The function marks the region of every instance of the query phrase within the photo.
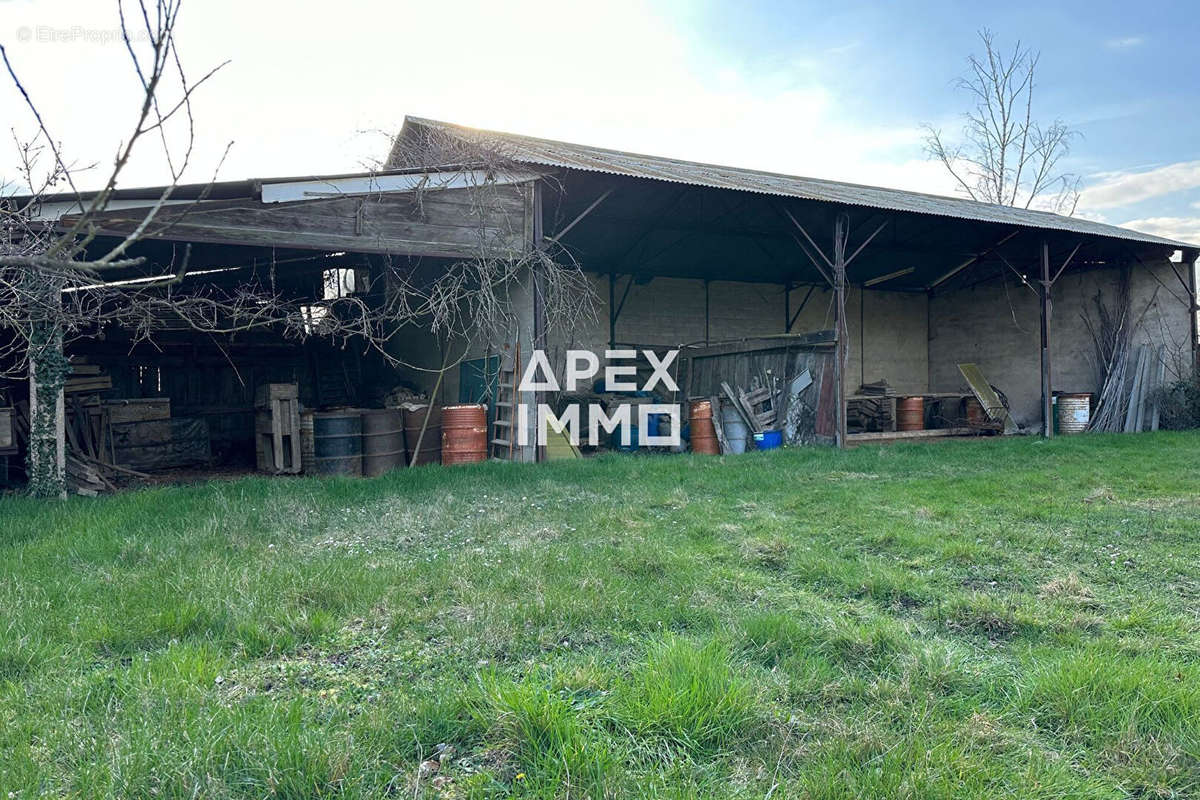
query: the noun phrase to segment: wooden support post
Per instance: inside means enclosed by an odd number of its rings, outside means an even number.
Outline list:
[[[845,215],[839,215],[835,224],[834,237],[834,257],[832,265],[835,296],[835,328],[837,333],[835,363],[836,439],[836,445],[840,448],[846,448],[847,408],[845,386],[845,368],[848,351],[848,329],[845,312],[845,297],[846,270],[845,247],[847,237],[848,220]]]
[[[704,336],[705,344],[707,347],[710,343],[710,281],[706,279],[704,282],[705,303]]]
[[[533,322],[532,341],[534,350],[546,350],[545,283],[542,267],[539,263],[532,278],[533,288]],[[545,250],[543,219],[543,186],[541,180],[533,183],[532,212],[532,229],[534,246],[539,250]],[[543,444],[536,447],[536,462],[546,461],[546,449]],[[535,402],[539,407],[545,400],[543,392],[535,392]]]
[[[1200,299],[1197,295],[1197,258],[1200,257],[1200,252],[1193,250],[1183,250],[1182,255],[1182,265],[1186,271],[1187,275],[1186,279],[1189,290],[1189,297],[1191,304],[1190,313],[1191,349],[1193,369],[1200,369]]]
[[[616,348],[616,325],[635,279],[633,275],[629,275],[619,303],[615,298],[615,287],[616,275],[610,271],[609,276],[609,325],[610,329],[609,348]]]
[[[552,236],[546,236],[545,239],[556,243],[585,218],[609,196],[615,190],[611,188],[602,194],[568,224]]]
[[[1050,275],[1049,245],[1044,239],[1041,244],[1041,313],[1040,317],[1041,349],[1042,435],[1047,438],[1053,437],[1052,402],[1051,336],[1050,329],[1052,308],[1051,299],[1052,282]]]
[[[609,301],[608,305],[609,327],[609,348],[614,348],[616,339],[615,335],[616,331],[615,284],[616,277],[614,273],[609,271]]]

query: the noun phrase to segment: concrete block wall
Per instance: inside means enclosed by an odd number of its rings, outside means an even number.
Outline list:
[[[845,386],[853,393],[861,383],[884,379],[901,391],[925,392],[929,373],[927,335],[928,304],[925,295],[852,289],[846,294],[849,344]],[[633,284],[615,328],[618,342],[672,346],[705,341],[705,288],[702,280],[655,278],[648,284]],[[715,280],[709,284],[708,341],[716,341],[783,333],[786,329],[784,288],[780,285]],[[601,354],[608,344],[609,290],[607,275],[591,278],[598,301],[596,319],[572,331],[552,330],[549,339],[556,364],[566,349],[588,349]],[[833,328],[831,291],[820,289],[814,291],[791,329],[797,333]],[[807,287],[791,291],[792,314],[808,292]],[[616,301],[619,305],[626,279],[617,279]]]
[[[967,289],[936,295],[929,302],[929,385],[931,391],[967,391],[967,387],[956,364],[969,361],[978,364],[989,381],[1006,393],[1018,424],[1037,427],[1041,418],[1040,349],[1040,307],[1038,294],[1011,276]],[[1099,388],[1092,338],[1082,316],[1085,312],[1096,318],[1094,297],[1101,290],[1105,298],[1112,298],[1121,275],[1117,269],[1065,272],[1054,286],[1051,325],[1052,384],[1055,391],[1092,392]],[[1186,298],[1169,264],[1162,262],[1145,267],[1134,265],[1130,273],[1131,305],[1135,316],[1146,311],[1135,337],[1135,342],[1164,346],[1169,378],[1185,373],[1190,356],[1190,323]]]
[[[1011,276],[962,290],[935,295],[865,290],[854,286],[847,291],[848,358],[844,387],[851,394],[863,383],[885,379],[900,393],[969,391],[956,366],[963,362],[977,363],[991,382],[1007,394],[1018,423],[1032,427],[1040,421],[1039,302],[1036,293]],[[702,280],[655,278],[648,284],[633,284],[615,331],[619,342],[668,346],[705,341],[705,292]],[[1052,324],[1054,389],[1064,391],[1096,391],[1098,379],[1092,357],[1093,343],[1080,314],[1086,309],[1094,316],[1096,290],[1112,296],[1120,271],[1112,270],[1067,271],[1055,285]],[[1145,313],[1135,340],[1165,347],[1168,377],[1185,375],[1191,362],[1191,330],[1185,293],[1169,264],[1162,262],[1147,267],[1134,266],[1130,273],[1133,313]],[[717,341],[785,332],[783,286],[716,280],[709,285],[708,339]],[[589,349],[602,355],[608,344],[608,277],[600,275],[590,277],[597,300],[596,317],[572,330],[551,327],[547,336],[551,362],[561,376],[566,349]],[[793,333],[832,328],[831,291],[815,289],[793,327]],[[412,361],[437,367],[437,348],[431,337],[417,333],[396,339],[397,352]],[[512,301],[521,324],[523,358],[530,354],[533,306],[531,288],[523,284],[515,289]],[[448,403],[458,400],[458,367],[448,370],[441,393]],[[437,375],[430,373],[407,374],[428,389]],[[792,291],[792,313],[808,291],[804,288]],[[486,348],[477,343],[471,355],[482,356]],[[617,283],[617,302],[624,289],[624,278]]]
[[[848,393],[855,393],[862,384],[885,380],[900,393],[919,393],[928,391],[929,362],[928,337],[928,299],[925,293],[875,291],[852,288],[847,292],[848,354],[844,385]]]

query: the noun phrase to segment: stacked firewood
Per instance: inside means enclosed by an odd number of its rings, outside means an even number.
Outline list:
[[[885,431],[892,430],[893,400],[885,397],[879,398],[852,398],[847,400],[847,414],[846,421],[848,430],[852,432]]]
[[[893,429],[893,411],[896,392],[884,379],[876,382],[862,384],[859,389],[858,396],[847,400],[847,429],[852,432],[888,431]]]

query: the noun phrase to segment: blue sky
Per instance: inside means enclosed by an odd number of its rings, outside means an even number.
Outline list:
[[[1044,119],[1061,118],[1084,135],[1075,142],[1067,168],[1083,176],[1092,190],[1085,198],[1084,213],[1111,221],[1169,217],[1186,218],[1198,230],[1200,185],[1200,70],[1193,44],[1200,33],[1200,3],[1013,2],[986,4],[911,1],[888,3],[851,2],[836,4],[774,2],[754,4],[738,14],[707,6],[693,18],[697,36],[717,47],[721,57],[749,72],[789,71],[800,85],[822,85],[837,95],[849,123],[904,127],[916,121],[933,122],[952,134],[957,130],[964,97],[953,85],[969,50],[979,51],[975,31],[987,26],[1008,46],[1019,40],[1041,53],[1038,72],[1037,107]],[[1114,205],[1150,192],[1156,182],[1163,194]],[[903,158],[910,142],[896,148]],[[1146,173],[1144,182],[1128,173]],[[1171,186],[1187,187],[1166,193]]]
[[[1200,3],[743,2],[739,3],[615,0],[602,3],[393,0],[389,2],[186,0],[179,34],[181,51],[195,75],[224,59],[233,60],[197,98],[200,144],[190,178],[208,180],[228,142],[235,142],[218,175],[227,179],[355,170],[386,151],[386,135],[408,113],[535,135],[699,160],[950,194],[954,183],[922,153],[920,126],[925,121],[956,132],[965,99],[952,86],[982,26],[990,27],[1004,44],[1020,39],[1040,52],[1038,116],[1063,119],[1081,132],[1067,167],[1085,177],[1081,215],[1200,242],[1200,69],[1192,52],[1200,35]],[[0,0],[0,37],[56,134],[80,163],[107,160],[126,131],[136,95],[121,46],[104,35],[115,26],[115,4],[103,0]],[[124,185],[157,184],[166,178],[161,157],[150,147],[130,167]],[[0,85],[0,120],[26,134],[30,124],[16,93]],[[12,175],[12,156],[0,147],[0,175]]]

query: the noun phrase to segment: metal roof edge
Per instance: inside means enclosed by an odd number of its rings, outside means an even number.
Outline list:
[[[718,170],[739,176],[802,182],[837,190],[861,190],[896,197],[897,203],[824,197],[814,192],[788,191],[760,186],[731,186],[700,178],[689,179],[659,174],[637,174],[632,170],[607,169],[596,165],[569,163],[549,156],[521,155],[513,156],[513,160],[523,163],[691,185],[843,204],[901,212],[921,214],[1020,227],[1062,231],[1160,245],[1177,249],[1200,250],[1200,245],[1167,238],[1110,224],[1043,211],[984,203],[964,198],[845,182],[628,152],[607,148],[471,127],[433,119],[406,115],[401,130],[394,141],[393,151],[409,125],[436,128],[453,134],[492,136],[528,146],[540,145],[557,148],[568,148],[620,158],[642,159],[662,165],[703,170]],[[904,198],[927,201],[944,206],[918,209],[905,207],[898,202]],[[986,209],[988,216],[1012,216],[1007,220],[986,218],[983,214]],[[976,214],[956,212],[976,210]]]

